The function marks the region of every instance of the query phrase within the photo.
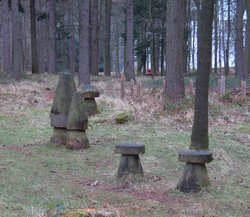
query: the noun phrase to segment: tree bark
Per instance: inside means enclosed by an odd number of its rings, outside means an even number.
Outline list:
[[[82,24],[80,28],[80,35],[79,58],[79,80],[80,86],[82,86],[90,84],[89,62],[89,36],[90,32],[89,23],[89,14],[90,4],[89,0],[84,0],[82,1],[81,10],[81,16]]]
[[[152,12],[153,14],[152,9],[152,0],[149,0],[149,14],[150,30],[151,37],[150,40],[150,60],[151,64],[152,78],[153,79],[156,73],[156,69],[155,54],[156,53],[155,50],[155,40],[156,42],[155,38],[154,25]]]
[[[111,21],[111,14],[112,0],[106,0],[105,3],[105,42],[104,61],[104,72],[105,76],[110,77],[111,75],[111,70],[110,65],[111,61],[110,56],[110,39]]]
[[[92,36],[91,41],[92,45],[91,60],[92,58],[91,64],[92,62],[91,70],[91,74],[97,76],[99,71],[99,66],[98,68],[99,62],[99,29],[98,10],[98,1],[96,0],[92,0],[92,13],[91,17],[92,21]]]
[[[246,34],[245,55],[245,65],[244,69],[245,73],[244,77],[247,78],[249,78],[250,72],[250,60],[249,62],[250,58],[250,0],[247,0],[247,17]]]
[[[119,61],[120,63],[119,59],[120,55],[119,56],[120,51],[119,46],[120,38],[119,23],[117,19],[115,22],[115,27],[116,31],[115,36],[115,67],[116,75],[117,77],[120,73],[120,65]]]
[[[161,76],[165,76],[165,65],[164,67],[165,59],[166,48],[165,39],[166,41],[165,27],[164,22],[165,24],[165,20],[164,20],[161,25],[162,25],[161,30],[162,28],[161,39],[161,58],[160,56],[161,60],[160,59],[161,63]]]
[[[56,11],[55,7],[55,0],[51,0],[47,3],[49,4],[48,8],[49,6],[49,65],[48,72],[51,73],[56,73],[56,36],[56,19],[55,15]]]
[[[212,29],[214,6],[214,0],[206,1],[208,0],[201,0],[200,3],[200,8],[198,12],[198,64],[196,80],[195,103],[193,129],[192,127],[191,144],[190,149],[200,150],[204,150],[208,149],[208,95],[209,73],[210,68],[211,70],[212,36]],[[177,187],[184,192],[196,192],[201,190],[201,189],[210,185],[210,182],[205,164],[206,163],[193,163],[187,162],[185,166],[183,175],[180,180]]]
[[[186,52],[187,50],[187,73],[190,73],[191,65],[191,39],[192,35],[191,32],[192,30],[191,25],[192,21],[191,6],[192,2],[193,1],[189,0],[187,2],[187,28],[186,26],[187,30],[187,37],[188,37],[187,41],[187,45],[186,48],[187,46]]]
[[[75,76],[75,31],[74,22],[73,11],[72,6],[69,6],[69,27],[70,31],[69,48],[69,63],[70,71],[71,75]]]
[[[236,77],[239,79],[243,79],[244,77],[244,60],[243,41],[243,17],[244,9],[243,0],[237,0],[236,19],[236,33],[235,52],[235,63]]]
[[[196,67],[196,65],[197,61],[195,61],[196,47],[195,49],[196,39],[195,41],[196,37],[196,25],[197,27],[196,22],[197,24],[196,19],[196,18],[194,15],[193,22],[193,26],[192,37],[193,35],[192,40],[192,68],[193,72],[195,71]]]
[[[13,0],[11,1],[12,9],[12,48],[13,66],[13,77],[17,80],[19,80],[21,75],[22,67],[22,47],[21,28],[21,17],[19,13],[18,6],[18,0]]]
[[[30,22],[31,44],[31,50],[32,70],[32,74],[36,74],[39,73],[39,67],[38,54],[37,43],[36,26],[36,15],[35,0],[30,0]]]
[[[227,21],[228,19],[227,28],[227,37],[226,41],[225,56],[225,67],[224,65],[225,70],[225,74],[226,76],[229,75],[229,53],[230,43],[231,27],[231,1],[229,0],[227,0],[228,7],[227,14]]]
[[[186,58],[187,58],[185,49],[186,41],[184,36],[186,27],[186,6],[187,2],[184,0],[174,1],[176,0],[168,0],[167,3],[167,30],[168,28],[167,35],[166,48],[167,52],[166,57],[167,70],[166,77],[166,95],[167,101],[166,99],[167,104],[166,105],[180,101],[183,99],[185,91],[184,84],[184,77],[186,73],[187,68],[186,67]]]
[[[221,32],[221,47],[223,55],[222,54],[224,68],[223,70],[223,74],[225,74],[226,57],[226,47],[225,34],[226,36],[225,30],[226,32],[225,23],[224,13],[225,9],[224,6],[225,8],[224,0],[221,0],[221,6],[220,4],[221,12],[221,29],[222,27]]]
[[[23,33],[23,40],[22,44],[23,54],[23,65],[24,71],[28,71],[27,70],[31,71],[32,67],[32,62],[31,45],[31,36],[30,14],[28,11],[25,13],[26,10],[25,10],[23,15],[22,13],[23,21],[22,25]],[[23,9],[24,8],[30,8],[30,2],[28,1],[21,1]]]
[[[194,115],[194,121],[192,130],[191,143],[190,148],[200,150],[208,149],[208,143],[209,145],[208,136],[208,99],[209,77],[209,73],[211,68],[211,64],[212,32],[212,27],[214,4],[214,0],[209,1],[202,1],[201,8],[199,12],[198,29],[198,64],[196,80],[195,102]]]
[[[129,81],[133,79],[134,80],[135,80],[134,67],[134,37],[133,30],[134,32],[133,15],[133,0],[127,0],[127,4],[126,27],[126,60],[124,68],[125,68],[125,72],[126,80]]]
[[[11,70],[11,56],[10,37],[10,27],[9,16],[9,12],[8,1],[2,1],[2,24],[3,42],[3,56],[2,54],[3,62],[3,72],[5,76],[8,75]]]
[[[214,73],[217,74],[218,72],[218,57],[217,59],[218,55],[217,56],[218,52],[218,0],[215,0],[214,15]]]
[[[48,72],[48,65],[49,59],[48,61],[49,53],[48,49],[49,47],[49,33],[48,14],[47,4],[45,1],[41,0],[40,0],[36,2],[37,10],[44,12],[46,15],[44,18],[44,19],[38,21],[37,24],[37,32],[38,50],[39,68],[39,72],[42,73]]]
[[[221,18],[219,19],[220,23],[219,21],[220,24],[218,29],[219,29],[218,35],[219,39],[218,44],[218,51],[219,57],[218,55],[219,67],[219,73],[222,74],[222,52],[223,54],[222,45],[222,31],[225,31],[222,28],[221,22]],[[218,0],[218,4],[220,2],[220,6],[217,7],[222,7],[221,4],[223,5],[223,1],[221,1]],[[218,11],[219,13],[219,10]]]
[[[155,67],[155,75],[159,75],[159,70],[160,64],[159,66],[160,54],[160,36],[158,32],[155,34],[155,50],[154,54],[155,53],[154,57]]]

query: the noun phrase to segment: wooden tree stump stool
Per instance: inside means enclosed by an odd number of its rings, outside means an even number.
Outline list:
[[[213,160],[211,152],[204,150],[188,150],[179,153],[179,161],[186,162],[183,175],[179,182],[177,186],[177,188],[184,192],[190,192],[196,190],[194,191],[199,191],[202,187],[206,187],[211,185],[205,164],[210,162]]]
[[[97,105],[95,99],[95,97],[99,97],[100,93],[95,86],[91,85],[85,85],[82,90],[83,96],[84,96],[85,106],[87,116],[92,115],[98,114],[96,113],[98,112]]]
[[[145,153],[145,145],[141,144],[130,144],[124,143],[126,144],[120,144],[116,145],[115,149],[115,153],[120,154],[121,154],[121,156],[120,163],[118,168],[117,177],[120,178],[128,176],[130,174],[142,176],[144,175],[142,166],[140,161],[139,154],[141,154]]]

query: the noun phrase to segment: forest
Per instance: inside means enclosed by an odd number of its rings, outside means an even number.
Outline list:
[[[249,163],[250,143],[250,0],[56,0],[0,0],[0,207],[0,217],[24,216],[51,217],[81,217],[96,216],[100,217],[165,216],[248,216],[250,211],[249,203],[250,169]]]

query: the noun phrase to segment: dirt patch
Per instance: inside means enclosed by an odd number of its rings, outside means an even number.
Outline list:
[[[42,91],[42,95],[45,100],[48,101],[53,101],[53,99],[55,95],[55,90],[48,90],[46,89]]]

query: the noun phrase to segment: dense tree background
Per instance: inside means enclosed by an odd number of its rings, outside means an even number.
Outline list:
[[[127,80],[135,79],[134,75],[144,75],[150,68],[152,77],[165,74],[168,81],[181,71],[167,63],[167,59],[171,59],[171,39],[180,41],[179,45],[184,47],[184,55],[182,74],[195,72],[197,68],[197,8],[194,0],[182,0],[185,10],[175,17],[170,8],[172,1],[158,0],[108,0],[80,0],[74,1],[52,0],[54,1],[32,0],[1,0],[0,4],[2,13],[0,23],[1,32],[0,45],[0,63],[1,75],[19,79],[22,73],[28,71],[35,73],[56,73],[62,71],[68,71],[72,73],[79,72],[79,78],[83,79],[82,75],[86,75],[84,79],[89,79],[87,74],[96,75],[100,72],[105,72],[105,76],[111,76],[111,72],[125,72]],[[213,31],[213,49],[212,72],[227,75],[234,73],[237,78],[244,79],[249,77],[250,67],[249,61],[250,43],[250,17],[249,8],[250,2],[246,0],[215,0]],[[181,16],[184,20],[184,30],[179,39],[173,38],[178,26],[170,27],[172,19],[178,21]],[[176,92],[181,96],[183,92],[180,88],[182,84],[182,76],[178,85],[179,90],[169,89],[168,94]],[[175,47],[176,51],[182,49]]]

